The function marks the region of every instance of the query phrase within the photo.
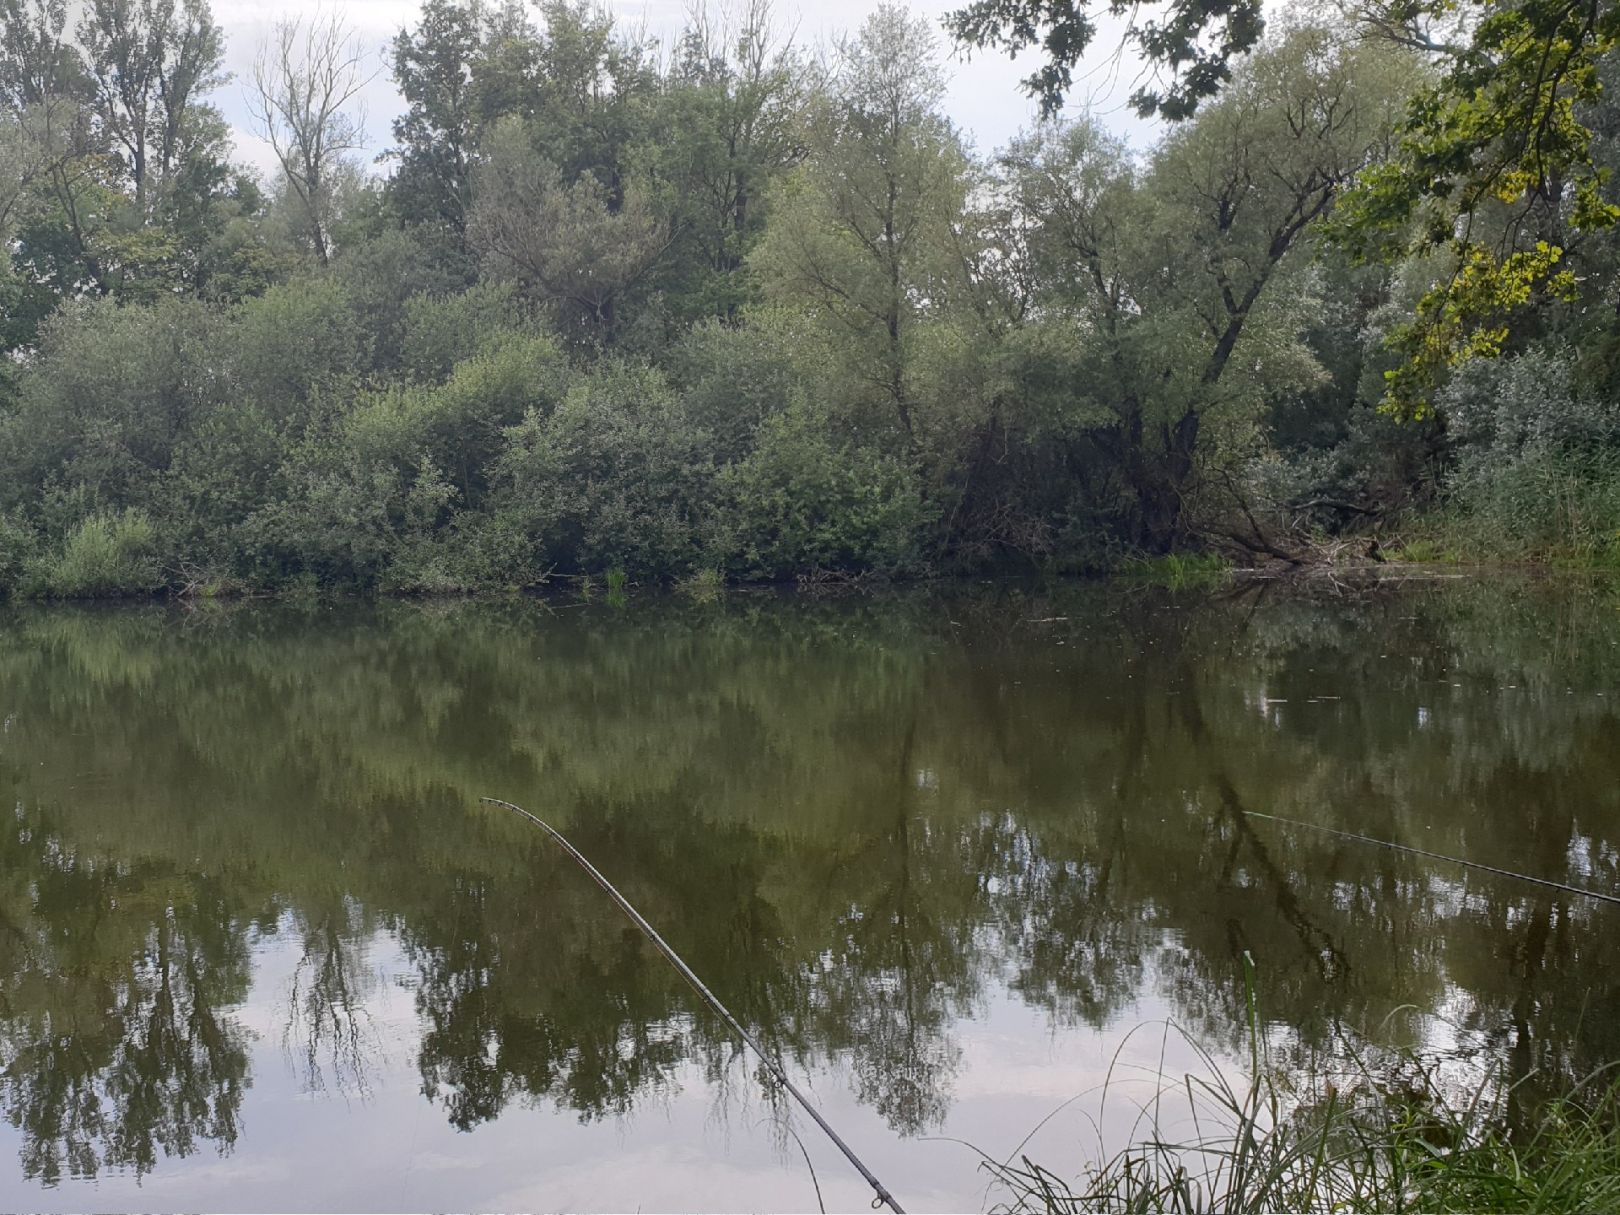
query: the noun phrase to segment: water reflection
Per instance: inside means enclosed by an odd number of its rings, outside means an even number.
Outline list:
[[[44,1185],[237,1145],[251,1100],[248,1033],[236,1013],[253,979],[255,943],[278,940],[298,958],[282,994],[281,1042],[305,1092],[365,1100],[385,1044],[368,1019],[379,983],[366,952],[383,933],[407,959],[420,1033],[409,1047],[425,1101],[461,1131],[541,1101],[603,1120],[675,1090],[694,1066],[722,1093],[739,1065],[730,1038],[590,885],[522,822],[473,806],[487,792],[541,809],[598,862],[732,1007],[796,1065],[843,1081],[898,1134],[923,1135],[947,1123],[962,1067],[962,1029],[1008,992],[1064,1032],[1102,1032],[1151,993],[1216,1051],[1239,1042],[1244,1022],[1240,957],[1257,959],[1260,1006],[1301,1051],[1322,1047],[1338,1025],[1444,1043],[1553,1083],[1620,1056],[1620,940],[1608,907],[1253,817],[1252,810],[1350,829],[1598,889],[1620,890],[1620,599],[1602,586],[1444,582],[1292,591],[1253,585],[1213,598],[1078,588],[816,602],[741,595],[712,610],[643,602],[624,612],[504,605],[11,612],[0,625],[0,781],[12,810],[0,834],[0,1112],[22,1135],[21,1175]]]
[[[220,886],[153,859],[90,858],[66,849],[50,821],[19,808],[0,832],[0,1058],[0,1108],[25,1137],[22,1173],[50,1185],[64,1175],[94,1175],[100,1168],[150,1170],[162,1156],[187,1155],[203,1140],[233,1145],[248,1069],[242,1034],[226,1010],[246,992],[249,970],[244,928]]]

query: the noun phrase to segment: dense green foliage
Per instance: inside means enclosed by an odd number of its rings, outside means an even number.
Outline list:
[[[0,0],[0,344],[0,589],[55,596],[320,584],[400,592],[529,587],[556,573],[749,579],[873,572],[899,576],[998,567],[1105,568],[1128,556],[1191,549],[1300,561],[1344,535],[1417,538],[1444,526],[1447,551],[1611,560],[1620,548],[1614,409],[1620,329],[1612,303],[1620,250],[1603,227],[1616,119],[1602,89],[1607,52],[1551,91],[1573,173],[1546,230],[1443,195],[1526,246],[1489,265],[1433,239],[1438,207],[1412,201],[1418,120],[1461,87],[1445,44],[1421,42],[1369,10],[1348,27],[1295,22],[1260,39],[1249,10],[1193,7],[1154,36],[1198,40],[1206,22],[1225,23],[1227,49],[1180,59],[1178,122],[1151,150],[1128,149],[1089,120],[1047,122],[991,157],[970,148],[941,112],[940,46],[926,23],[886,6],[824,63],[776,41],[762,4],[728,23],[700,14],[672,47],[650,45],[590,6],[430,2],[390,51],[405,103],[381,179],[359,171],[342,87],[277,134],[285,172],[268,183],[235,166],[217,109],[222,41],[203,0],[97,0],[72,25],[58,0]],[[318,38],[289,26],[257,73],[261,100],[320,73]],[[1461,281],[1495,302],[1489,321],[1453,307],[1441,347],[1425,336]],[[1429,395],[1404,423],[1378,410],[1387,386],[1419,383]],[[1509,158],[1495,126],[1456,146]]]

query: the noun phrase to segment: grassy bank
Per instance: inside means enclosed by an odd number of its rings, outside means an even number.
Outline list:
[[[1469,451],[1452,477],[1446,504],[1403,527],[1400,539],[1385,546],[1393,557],[1424,562],[1448,561],[1481,564],[1524,564],[1581,569],[1620,569],[1620,456],[1609,442],[1594,442],[1584,449],[1535,449],[1525,452]]]
[[[1378,1058],[1356,1049],[1337,1065],[1303,1078],[1271,1067],[1257,1048],[1247,1077],[1236,1083],[1205,1053],[1205,1073],[1170,1080],[1141,1112],[1140,1131],[1129,1145],[1083,1165],[1024,1157],[984,1162],[999,1187],[997,1210],[1013,1212],[1205,1212],[1230,1215],[1241,1212],[1588,1212],[1620,1209],[1620,1079],[1610,1072],[1588,1077],[1557,1097],[1531,1102],[1522,1088],[1491,1074],[1466,1085],[1447,1078],[1438,1063],[1408,1055]]]
[[[1389,560],[1418,564],[1445,564],[1491,566],[1524,566],[1583,571],[1620,571],[1620,533],[1527,541],[1511,535],[1494,534],[1481,528],[1474,519],[1444,515],[1422,521],[1396,542],[1384,550]]]

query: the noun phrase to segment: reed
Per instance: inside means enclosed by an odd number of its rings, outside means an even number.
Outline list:
[[[1202,1073],[1161,1079],[1160,1095],[1142,1111],[1147,1126],[1130,1144],[1070,1173],[1021,1153],[1011,1160],[983,1159],[999,1190],[998,1211],[1076,1215],[1081,1212],[1176,1213],[1473,1211],[1570,1213],[1620,1209],[1620,1078],[1606,1071],[1584,1079],[1563,1095],[1511,1114],[1513,1088],[1492,1075],[1463,1088],[1445,1079],[1438,1065],[1408,1052],[1390,1055],[1351,1045],[1332,1069],[1301,1078],[1269,1066],[1251,996],[1250,1023],[1251,1056],[1247,1075],[1235,1077],[1181,1030],[1198,1055]]]
[[[1118,573],[1121,577],[1165,586],[1173,590],[1204,588],[1222,585],[1231,579],[1233,567],[1229,561],[1216,554],[1174,553],[1157,557],[1137,557],[1128,559],[1120,566]]]

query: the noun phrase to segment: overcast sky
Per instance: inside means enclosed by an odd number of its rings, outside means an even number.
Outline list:
[[[256,48],[275,20],[286,16],[337,11],[356,29],[366,45],[376,76],[363,95],[370,156],[389,147],[391,120],[404,106],[390,78],[384,51],[395,32],[414,23],[419,9],[415,0],[297,0],[276,4],[255,0],[213,0],[213,11],[225,34],[227,67],[234,77],[214,98],[233,126],[239,157],[265,170],[274,163],[267,146],[252,132],[242,94]],[[999,53],[977,54],[970,63],[953,54],[941,32],[940,48],[949,82],[946,105],[949,115],[982,152],[997,148],[1033,120],[1036,109],[1019,88],[1018,81],[1033,70],[1037,61],[1027,55],[1016,62]],[[1131,116],[1124,102],[1134,86],[1135,61],[1118,62],[1119,28],[1105,23],[1092,53],[1078,75],[1071,108],[1076,112],[1087,107],[1110,127],[1139,145],[1152,138],[1152,128]],[[877,6],[877,0],[775,0],[780,25],[797,29],[796,41],[804,47],[833,42],[841,33],[854,31]],[[684,23],[688,0],[621,0],[610,7],[625,27],[645,29],[667,46]],[[934,25],[961,0],[915,0],[909,7]]]

